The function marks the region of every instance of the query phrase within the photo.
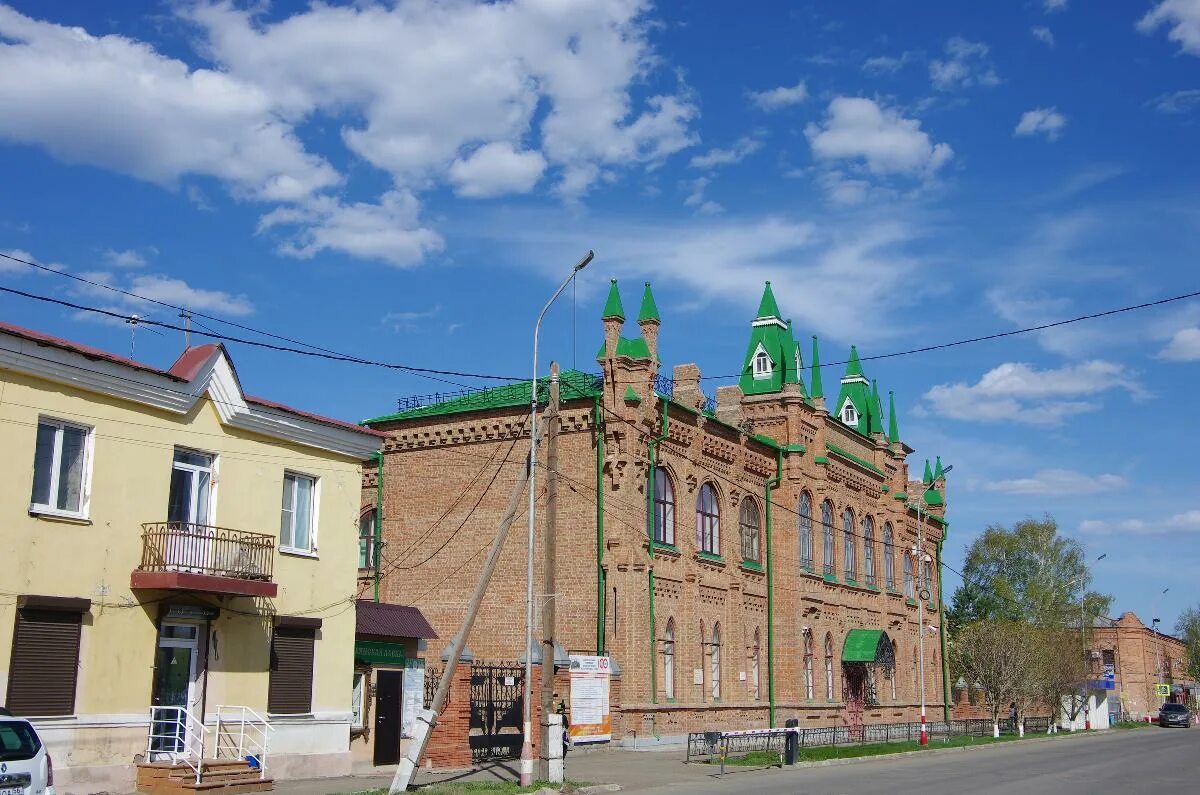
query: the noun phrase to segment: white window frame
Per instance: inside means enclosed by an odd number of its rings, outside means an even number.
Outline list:
[[[773,363],[763,344],[759,343],[752,358],[753,378],[757,380],[763,380],[771,378],[773,373]]]
[[[366,689],[366,672],[355,670],[353,676],[351,710],[351,724],[353,728],[363,728],[364,712],[363,708],[364,696]]]
[[[51,462],[50,500],[55,500],[61,481],[61,454],[64,429],[69,428],[82,431],[85,435],[83,447],[83,461],[81,475],[79,509],[75,511],[60,509],[52,504],[41,504],[33,502],[33,481],[30,482],[30,513],[83,520],[87,520],[90,510],[91,480],[95,430],[93,426],[47,416],[39,416],[37,426],[46,425],[56,427],[55,439]],[[31,469],[33,477],[36,478],[36,428],[35,431],[35,444],[34,465]]]
[[[842,409],[841,418],[843,423],[847,425],[857,426],[860,419],[857,409],[851,401],[847,400]]]
[[[286,489],[287,478],[303,478],[312,481],[312,503],[310,515],[311,525],[309,529],[309,550],[284,543],[283,529],[281,525],[279,544],[280,551],[290,554],[316,557],[318,549],[318,521],[320,502],[320,478],[303,473],[285,469],[283,480],[281,484],[281,495]],[[293,503],[291,507],[291,540],[294,541],[296,536],[295,529],[296,506],[295,501],[298,490],[293,488]],[[281,499],[280,506],[282,520],[283,507]]]

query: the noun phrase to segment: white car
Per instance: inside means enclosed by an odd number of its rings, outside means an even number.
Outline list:
[[[53,783],[53,764],[50,756],[33,726],[24,719],[12,717],[0,708],[0,795],[56,795]]]

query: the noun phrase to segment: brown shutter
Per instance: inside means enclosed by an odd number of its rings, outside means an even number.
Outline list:
[[[311,712],[314,658],[315,633],[313,629],[280,626],[275,628],[272,643],[268,703],[268,712],[275,714],[302,714]]]
[[[10,665],[6,707],[16,715],[35,716],[70,715],[74,713],[77,678],[81,621],[81,613],[33,609],[19,609],[17,615]]]

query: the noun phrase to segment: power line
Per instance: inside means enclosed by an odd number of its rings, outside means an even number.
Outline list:
[[[274,351],[290,353],[315,358],[370,366],[428,376],[441,375],[513,382],[523,380],[515,377],[428,368],[372,360],[359,357],[278,345],[222,334],[213,334],[216,339]],[[97,307],[85,305],[6,287],[0,285],[0,291],[29,299],[66,307],[79,311],[89,312],[125,321],[129,316]],[[185,327],[161,321],[142,319],[139,323],[182,332],[187,331]]]

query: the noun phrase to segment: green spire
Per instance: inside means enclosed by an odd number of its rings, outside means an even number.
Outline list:
[[[889,391],[888,428],[888,437],[889,441],[895,443],[900,441],[898,430],[898,423],[895,406],[893,391]]]
[[[814,398],[823,397],[823,388],[821,376],[821,369],[819,357],[819,346],[817,334],[812,336],[811,386],[811,396]]]
[[[870,409],[870,414],[868,426],[868,434],[883,433],[882,420],[882,406],[877,381],[872,379],[872,385]]]
[[[859,360],[859,356],[855,346],[852,345],[849,360],[846,371],[846,376],[855,376],[864,377],[863,369]]]
[[[933,474],[933,481],[943,480],[945,476],[942,463],[939,456],[936,457],[936,462]]]
[[[639,323],[650,321],[660,322],[660,316],[654,298],[652,294],[650,282],[646,281],[638,318]]]
[[[772,291],[770,281],[766,281],[757,316],[758,319],[777,318],[781,317],[779,309]]]
[[[612,279],[609,294],[603,312],[602,319],[618,319],[624,322],[625,316],[616,279]]]
[[[925,464],[924,473],[922,482],[926,485],[930,485],[933,481],[933,477],[929,461],[926,459]]]

